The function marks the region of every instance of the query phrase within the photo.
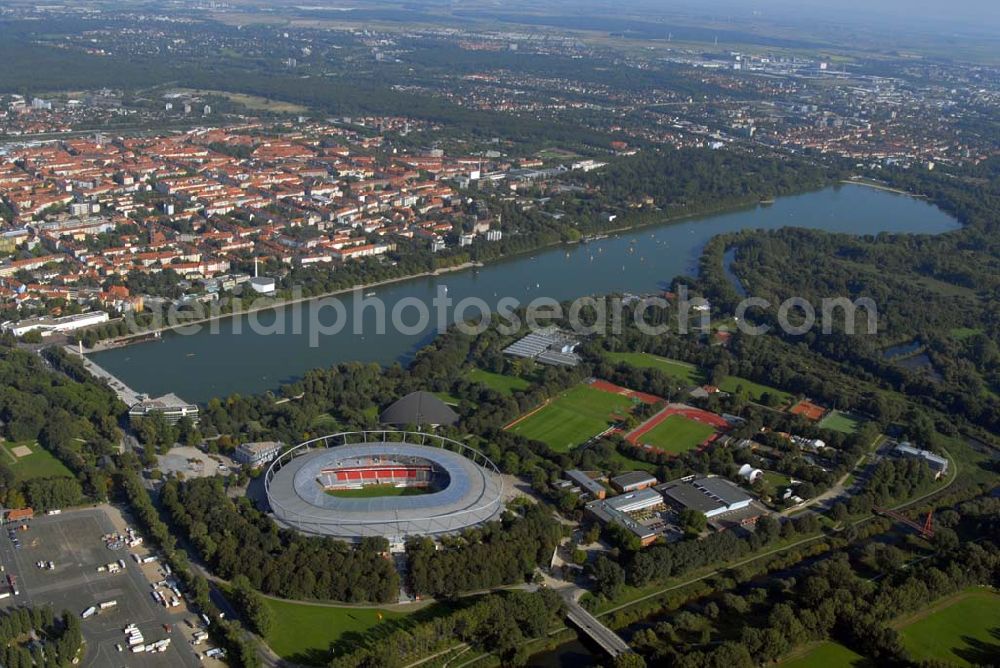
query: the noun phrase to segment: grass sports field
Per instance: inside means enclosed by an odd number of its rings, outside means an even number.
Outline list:
[[[669,415],[663,421],[641,436],[639,440],[642,444],[649,445],[669,453],[681,453],[695,448],[707,440],[716,431],[713,427],[680,415]]]
[[[706,378],[703,372],[696,366],[646,353],[622,352],[609,352],[604,355],[614,363],[624,363],[637,368],[645,368],[658,370],[684,384],[689,385],[700,385],[706,383]]]
[[[387,633],[393,625],[398,625],[412,619],[421,619],[433,617],[437,610],[446,610],[443,606],[436,605],[403,612],[370,608],[342,607],[277,600],[265,598],[265,604],[271,609],[273,620],[272,628],[266,639],[272,650],[284,659],[307,665],[326,665],[331,659],[330,645],[345,638],[372,631],[376,627],[385,625]]]
[[[848,434],[852,434],[856,432],[864,422],[862,419],[853,415],[835,410],[833,410],[817,424],[819,427]]]
[[[544,442],[554,450],[565,452],[583,443],[603,431],[614,422],[614,415],[623,416],[632,409],[633,401],[627,397],[595,389],[585,385],[578,385],[567,391],[536,412],[510,427],[511,431],[527,438]]]
[[[429,487],[424,488],[414,487],[398,487],[391,485],[369,485],[356,489],[330,490],[326,490],[326,494],[340,498],[368,498],[385,497],[416,496],[429,493],[433,490]]]
[[[789,393],[736,376],[729,376],[720,383],[719,388],[723,391],[730,393],[735,393],[740,386],[746,391],[748,397],[753,401],[760,401],[763,395],[766,393],[778,398],[780,404],[786,404],[790,402],[792,398]]]
[[[494,373],[477,368],[473,368],[466,374],[469,381],[481,383],[503,394],[510,394],[516,391],[524,391],[530,387],[530,382],[520,377]]]
[[[838,643],[831,641],[824,641],[803,653],[797,655],[793,652],[793,657],[778,664],[784,668],[812,668],[820,666],[824,668],[859,668],[863,666],[873,666],[874,664],[858,654]]]
[[[57,459],[50,453],[34,442],[3,442],[2,447],[3,452],[2,461],[13,471],[17,482],[38,478],[51,477],[73,477],[72,473]]]
[[[917,661],[934,660],[964,666],[989,664],[995,662],[1000,654],[1000,642],[996,634],[1000,633],[1000,595],[984,589],[971,588],[936,603],[900,621],[899,628],[904,646]]]
[[[708,382],[708,378],[702,370],[693,365],[645,353],[621,352],[608,352],[604,354],[612,363],[624,363],[637,368],[657,369],[681,383],[688,385],[703,385]],[[759,401],[764,393],[769,393],[779,399],[779,403],[785,404],[791,401],[791,395],[787,393],[768,386],[753,382],[737,376],[731,376],[724,379],[720,384],[720,389],[733,394],[741,385],[751,400]]]

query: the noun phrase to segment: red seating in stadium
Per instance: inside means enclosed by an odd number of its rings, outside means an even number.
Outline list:
[[[428,484],[431,480],[434,472],[431,466],[388,464],[376,465],[349,466],[325,468],[320,473],[320,482],[327,488],[335,488],[343,486],[353,486],[369,484],[385,484],[408,483],[415,486]]]

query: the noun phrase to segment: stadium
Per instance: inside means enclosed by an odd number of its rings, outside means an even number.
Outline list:
[[[431,536],[452,533],[494,519],[502,510],[502,481],[496,466],[480,452],[456,441],[433,434],[418,432],[380,430],[359,432],[343,432],[306,441],[288,450],[272,462],[265,474],[264,485],[268,502],[279,523],[306,533],[356,540],[368,537],[383,537],[398,545],[410,536]]]

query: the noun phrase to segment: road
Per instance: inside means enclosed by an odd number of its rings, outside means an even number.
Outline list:
[[[576,626],[613,658],[630,651],[628,644],[612,630],[604,625],[588,612],[581,607],[575,600],[570,599],[566,601],[567,609],[567,619]]]

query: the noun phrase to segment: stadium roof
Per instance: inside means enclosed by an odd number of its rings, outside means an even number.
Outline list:
[[[380,417],[380,423],[394,425],[453,425],[458,419],[459,415],[434,394],[424,391],[418,391],[407,395],[396,401],[383,411]]]
[[[451,449],[413,443],[374,440],[366,442],[315,448],[317,441],[306,442],[287,452],[272,464],[266,475],[265,487],[271,508],[279,522],[306,532],[357,539],[368,536],[383,536],[392,541],[401,540],[410,535],[431,535],[449,533],[493,519],[502,511],[502,482],[492,463],[471,449],[466,450],[479,456],[482,463]],[[317,479],[323,469],[357,459],[376,457],[385,460],[394,456],[423,458],[448,474],[448,485],[438,491],[417,496],[389,496],[366,498],[347,498],[327,495]],[[369,432],[373,436],[400,432]]]

